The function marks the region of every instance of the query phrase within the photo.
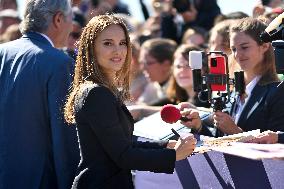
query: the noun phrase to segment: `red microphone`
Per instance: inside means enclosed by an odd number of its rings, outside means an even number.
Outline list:
[[[186,121],[190,121],[191,119],[184,117],[182,117],[182,116],[179,109],[175,107],[175,106],[171,104],[166,104],[168,105],[164,105],[161,110],[160,113],[162,120],[166,122],[171,124],[177,122],[179,120]],[[175,130],[176,129],[171,128],[172,131],[176,137],[180,137],[179,133]]]
[[[164,105],[161,110],[160,113],[162,120],[166,122],[167,123],[172,123],[170,124],[177,122],[179,120],[184,121],[187,122],[185,121],[190,121],[192,120],[186,117],[182,117],[182,116],[179,109],[175,107],[175,106],[171,104],[166,104],[168,105]]]

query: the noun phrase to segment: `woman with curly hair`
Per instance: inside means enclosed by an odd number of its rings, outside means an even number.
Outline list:
[[[132,135],[134,125],[133,118],[124,104],[125,100],[129,99],[129,79],[130,75],[129,71],[131,58],[131,47],[128,32],[126,27],[122,20],[113,15],[101,15],[92,18],[84,29],[79,42],[79,48],[75,71],[73,87],[65,107],[65,118],[68,123],[76,123],[78,129],[78,133],[81,152],[81,161],[78,168],[77,176],[74,181],[73,188],[121,188],[125,189],[129,188],[133,188],[131,170],[144,170],[158,172],[172,173],[175,165],[175,161],[183,159],[192,153],[196,140],[191,136],[186,137],[177,141],[151,142],[133,142]]]

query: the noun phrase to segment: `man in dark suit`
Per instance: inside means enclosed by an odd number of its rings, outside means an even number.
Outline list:
[[[32,189],[40,188],[53,189],[66,189],[71,187],[74,177],[76,168],[79,162],[79,151],[75,127],[70,127],[65,124],[62,113],[62,108],[70,83],[73,63],[71,58],[55,48],[64,46],[72,29],[72,13],[70,0],[27,0],[21,30],[23,34],[22,38],[11,42],[0,45],[0,140],[0,188],[19,189],[17,188]]]

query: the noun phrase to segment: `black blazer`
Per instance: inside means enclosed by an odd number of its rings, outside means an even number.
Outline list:
[[[284,144],[284,133],[280,133],[279,135],[278,133],[278,143],[280,143]]]
[[[175,150],[165,148],[167,142],[154,143],[146,142],[132,142],[132,135],[134,123],[131,115],[125,105],[119,101],[109,89],[105,87],[96,85],[87,85],[75,99],[75,108],[76,112],[75,117],[77,125],[81,152],[81,161],[78,168],[77,176],[74,181],[73,188],[81,188],[85,189],[92,188],[100,188],[104,189],[113,188],[122,188],[124,189],[133,188],[131,170],[144,170],[158,172],[172,173],[175,165]]]
[[[263,85],[257,84],[252,91],[251,96],[243,110],[238,121],[237,125],[244,131],[248,131],[258,129],[262,132],[267,130],[278,131],[284,131],[284,83],[279,84],[279,82],[275,82],[269,84]],[[209,135],[213,135],[208,129],[204,123],[200,134]],[[233,103],[230,114],[232,114],[235,109],[236,104]],[[215,136],[222,136],[221,132],[217,131]]]
[[[280,130],[284,130],[284,98],[281,98],[281,93],[284,97],[283,87],[281,85],[278,89],[278,82],[274,82],[266,85],[261,85],[257,84],[253,90],[251,96],[243,110],[238,121],[237,125],[245,131],[248,131],[258,129],[262,131],[269,130],[275,131]],[[235,108],[233,104],[232,110]]]

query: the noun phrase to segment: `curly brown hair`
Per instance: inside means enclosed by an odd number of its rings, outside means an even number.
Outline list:
[[[64,108],[64,116],[67,123],[75,123],[75,98],[78,93],[82,87],[87,83],[97,84],[104,86],[108,88],[122,101],[128,100],[130,96],[129,91],[129,83],[130,71],[129,71],[131,59],[131,45],[127,28],[123,20],[119,18],[114,15],[100,15],[92,18],[84,29],[80,38],[78,52],[75,69],[74,79],[71,90],[68,96],[67,101]],[[116,74],[115,82],[110,81],[106,75],[103,71],[101,66],[97,62],[95,57],[99,55],[94,54],[95,50],[95,46],[94,46],[97,36],[109,26],[114,24],[121,26],[125,33],[127,46],[127,56],[124,64],[120,70]]]

